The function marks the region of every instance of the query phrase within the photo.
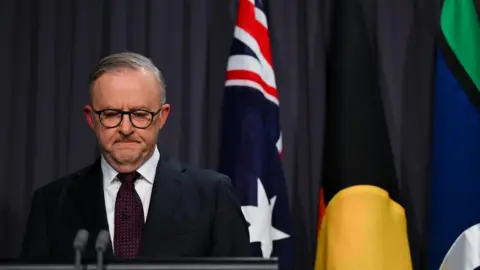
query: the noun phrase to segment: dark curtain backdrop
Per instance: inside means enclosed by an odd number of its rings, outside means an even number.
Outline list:
[[[236,15],[235,0],[27,0],[0,0],[0,111],[1,115],[0,142],[0,258],[11,258],[18,254],[31,197],[34,189],[92,162],[98,154],[95,138],[83,118],[82,106],[88,102],[87,77],[92,66],[102,57],[110,53],[128,50],[144,54],[151,58],[164,73],[167,86],[167,100],[172,106],[171,115],[159,139],[160,149],[183,161],[216,170],[218,161],[221,111],[226,64]],[[336,30],[329,27],[331,2],[326,0],[277,0],[266,2],[280,103],[281,121],[284,137],[284,164],[294,220],[295,270],[311,269],[314,259],[316,240],[318,191],[321,184],[324,110],[325,76],[324,66],[330,33]],[[364,2],[363,11],[377,19],[370,25],[372,35],[376,36],[383,76],[381,83],[396,166],[407,207],[414,259],[418,267],[425,247],[424,237],[426,228],[431,96],[433,49],[433,34],[436,28],[437,0],[378,0]]]

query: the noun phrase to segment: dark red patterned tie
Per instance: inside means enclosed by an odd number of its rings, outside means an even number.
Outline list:
[[[139,174],[135,172],[134,173],[124,174],[119,174],[117,177],[122,183],[116,198],[115,209],[115,222],[114,245],[115,256],[118,258],[127,259],[135,258],[138,254],[144,221],[144,216],[142,203],[135,189],[134,182],[138,178]]]

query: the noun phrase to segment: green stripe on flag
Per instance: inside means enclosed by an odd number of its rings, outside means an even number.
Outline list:
[[[480,25],[473,0],[445,0],[442,10],[441,19],[441,28],[446,40],[459,61],[474,83],[476,85],[477,91],[480,91]]]

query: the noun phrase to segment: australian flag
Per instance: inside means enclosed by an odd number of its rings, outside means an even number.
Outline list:
[[[275,257],[279,259],[279,265],[282,270],[292,269],[291,219],[287,194],[285,178],[281,162],[282,152],[282,138],[279,120],[279,98],[275,78],[266,16],[260,0],[239,0],[237,21],[234,31],[234,37],[228,62],[224,101],[223,120],[223,134],[220,162],[220,171],[231,177],[241,204],[243,213],[249,224],[250,239],[253,252],[252,256],[267,258]]]

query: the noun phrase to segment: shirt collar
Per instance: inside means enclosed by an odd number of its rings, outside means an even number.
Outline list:
[[[160,158],[160,154],[157,147],[155,147],[153,155],[136,170],[141,176],[141,178],[146,180],[151,184],[153,184],[155,178],[157,165]],[[103,175],[104,184],[108,185],[112,183],[113,181],[117,180],[116,175],[117,177],[118,173],[106,160],[102,154],[101,159],[101,167]]]

